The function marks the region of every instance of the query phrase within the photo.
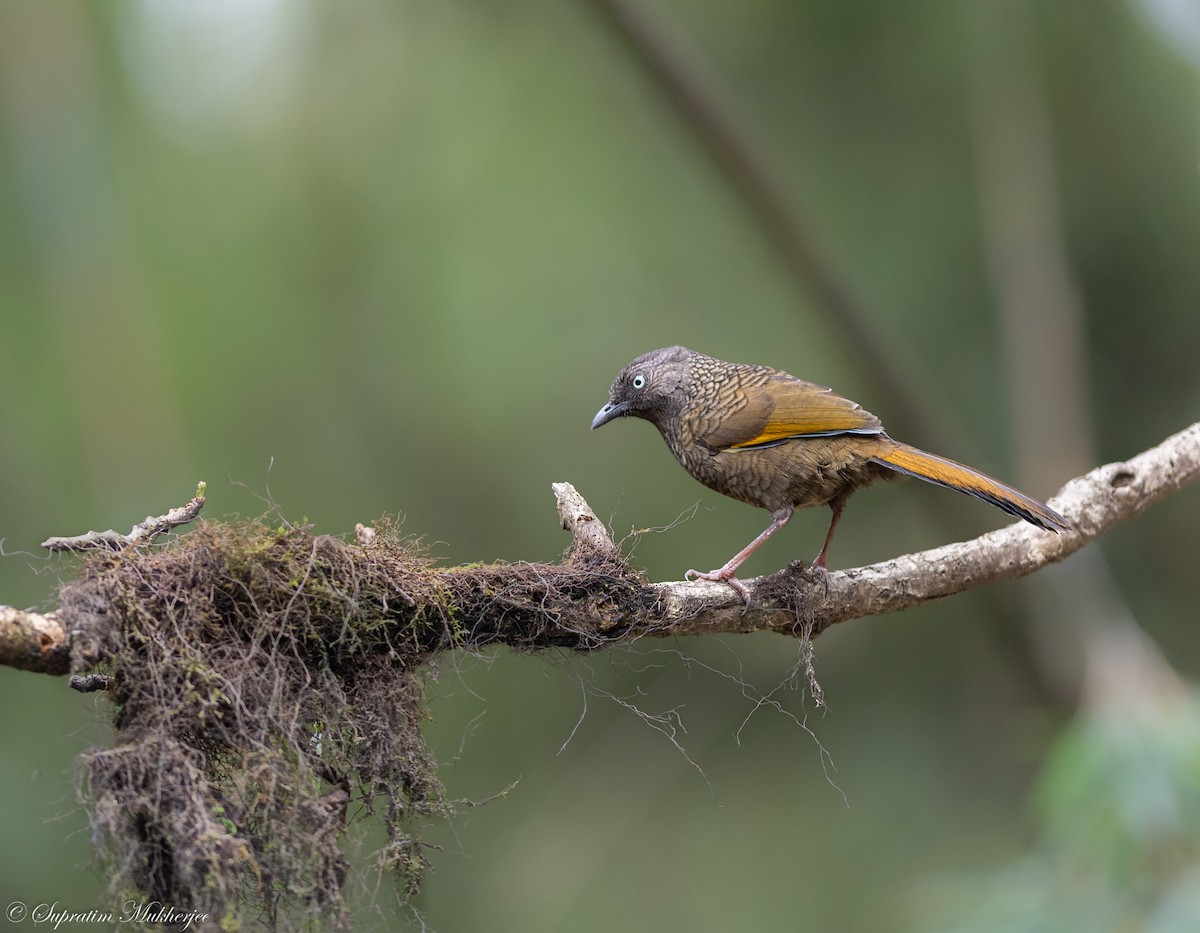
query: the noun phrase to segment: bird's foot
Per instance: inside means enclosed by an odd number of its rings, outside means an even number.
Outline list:
[[[750,602],[750,591],[743,582],[737,578],[733,569],[720,568],[721,569],[709,572],[702,572],[694,570],[688,570],[683,576],[688,580],[695,579],[716,582],[724,582],[733,588],[741,597],[744,603],[748,606]]]
[[[829,589],[829,585],[830,573],[826,565],[823,553],[818,558],[808,565],[807,574],[814,583],[818,583],[823,586],[827,596]]]

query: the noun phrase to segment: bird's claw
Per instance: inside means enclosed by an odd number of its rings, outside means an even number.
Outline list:
[[[830,572],[823,560],[816,560],[808,566],[808,575],[813,579],[814,583],[818,582],[823,585],[826,596],[829,592]]]
[[[735,576],[733,570],[727,571],[723,569],[709,572],[703,572],[692,569],[683,574],[686,580],[696,579],[727,584],[736,591],[748,607],[750,603],[750,592],[744,583]]]

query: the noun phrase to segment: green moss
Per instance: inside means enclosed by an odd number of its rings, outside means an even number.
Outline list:
[[[205,523],[165,546],[96,555],[84,563],[81,577],[60,592],[60,614],[79,637],[72,643],[75,669],[86,670],[100,658],[110,671],[115,746],[84,755],[81,794],[109,857],[116,884],[180,909],[203,910],[220,923],[233,916],[297,917],[321,928],[348,923],[343,892],[348,866],[341,844],[350,817],[377,814],[387,832],[377,860],[392,872],[403,897],[416,891],[427,863],[417,831],[423,821],[449,809],[421,735],[427,662],[437,651],[469,649],[499,641],[519,649],[599,647],[629,624],[625,613],[642,610],[653,596],[618,558],[574,558],[560,565],[522,563],[437,568],[383,522],[369,543],[351,543],[296,527],[269,528],[252,523]]]
[[[181,908],[206,910],[215,918],[232,918],[241,905],[273,917],[286,910],[340,924],[347,922],[342,891],[348,865],[340,845],[351,795],[385,820],[388,852],[406,852],[405,859],[387,858],[402,891],[416,890],[425,862],[412,817],[428,817],[448,809],[422,737],[424,664],[433,651],[461,642],[462,628],[434,608],[448,601],[427,561],[387,534],[364,547],[294,528],[273,530],[248,522],[240,525],[205,524],[165,549],[104,554],[85,563],[81,579],[62,592],[66,612],[75,606],[113,674],[114,747],[85,754],[82,790],[117,874],[116,884]]]

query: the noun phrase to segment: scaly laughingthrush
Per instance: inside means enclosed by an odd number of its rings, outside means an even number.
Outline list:
[[[621,416],[640,417],[656,425],[674,456],[693,477],[714,490],[771,512],[770,526],[720,568],[707,573],[689,570],[685,577],[727,582],[748,600],[748,591],[735,572],[763,543],[787,523],[795,510],[828,503],[833,512],[829,528],[815,564],[824,570],[829,546],[847,499],[855,489],[904,474],[974,496],[1048,531],[1071,530],[1071,524],[1053,509],[970,467],[891,439],[878,418],[829,389],[769,367],[729,363],[677,346],[648,352],[627,365],[613,381],[608,402],[592,420],[593,429]]]

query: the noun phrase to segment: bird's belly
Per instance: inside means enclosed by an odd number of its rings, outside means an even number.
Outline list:
[[[697,448],[697,455],[680,461],[691,474],[703,484],[730,497],[773,511],[788,506],[803,508],[825,504],[838,495],[886,477],[890,472],[870,461],[873,450],[868,449],[877,439],[849,435],[840,437],[798,438],[776,446],[758,449],[710,451]]]

